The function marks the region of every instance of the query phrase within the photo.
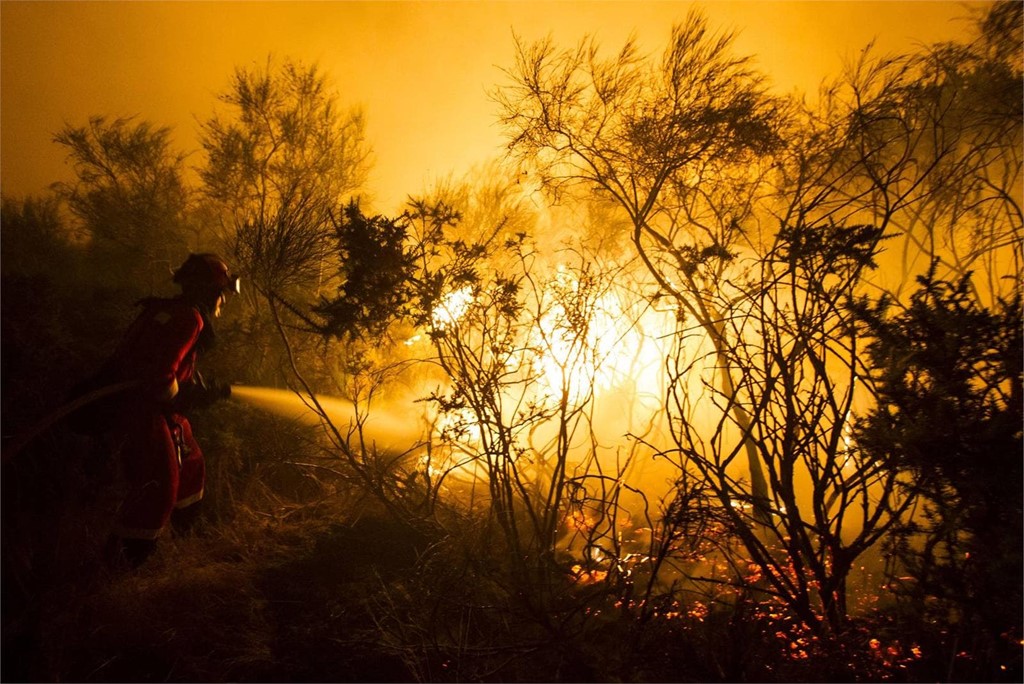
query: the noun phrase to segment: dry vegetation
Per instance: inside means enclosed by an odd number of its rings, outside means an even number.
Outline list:
[[[660,61],[627,46],[609,58],[589,39],[572,50],[520,44],[506,84],[496,91],[517,169],[496,166],[411,201],[401,217],[368,216],[346,195],[363,184],[367,156],[359,112],[340,115],[317,70],[292,63],[236,72],[220,113],[204,121],[202,184],[192,189],[164,128],[101,117],[59,134],[79,177],[53,197],[3,200],[3,680],[11,681],[1021,681],[1021,133],[1020,4],[1002,3],[980,18],[977,40],[892,59],[866,56],[824,90],[817,109],[776,98],[697,14],[675,29]],[[207,457],[208,483],[200,521],[172,529],[149,562],[134,570],[107,565],[102,550],[123,493],[115,443],[86,439],[57,422],[13,455],[8,447],[110,352],[138,297],[161,292],[164,272],[198,244],[227,252],[252,284],[219,321],[219,346],[201,363],[225,381],[292,390],[311,421],[292,421],[236,398],[198,411],[193,424]],[[356,424],[331,411],[347,405]]]

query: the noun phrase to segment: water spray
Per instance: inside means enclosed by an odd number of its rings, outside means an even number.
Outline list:
[[[316,401],[326,418],[343,434],[354,432],[362,422],[362,435],[365,442],[389,451],[402,452],[409,450],[422,441],[424,429],[416,411],[412,405],[404,406],[396,404],[386,408],[376,407],[362,416],[358,416],[355,405],[351,401],[327,395],[315,395]],[[309,425],[320,425],[321,418],[309,396],[301,396],[290,390],[240,385],[232,385],[227,396],[273,414]],[[2,450],[2,462],[8,462],[40,435],[73,413],[94,402],[109,398],[138,387],[139,382],[133,380],[104,386],[81,396],[67,403],[43,417],[23,431],[11,437]]]
[[[315,404],[309,395],[300,395],[293,391],[256,386],[232,385],[231,398],[272,414],[309,425],[320,425],[322,420],[319,411],[344,435],[355,431],[361,422],[362,437],[367,444],[373,444],[382,449],[395,452],[408,451],[423,440],[424,427],[414,406],[397,403],[386,407],[376,406],[360,416],[354,403],[345,399],[328,395],[315,395]]]

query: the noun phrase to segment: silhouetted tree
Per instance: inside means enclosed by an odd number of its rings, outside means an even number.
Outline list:
[[[73,249],[71,242],[73,236],[69,228],[65,226],[60,214],[60,198],[48,195],[41,197],[27,197],[23,199],[2,198],[2,221],[4,229],[0,234],[0,252],[4,253],[1,268],[4,275],[19,274],[37,274],[48,273],[54,276],[66,271]]]
[[[0,213],[0,250],[3,256],[0,268],[4,343],[2,347],[3,407],[8,426],[8,436],[21,426],[18,420],[54,402],[54,391],[67,391],[63,384],[68,375],[82,372],[74,366],[84,352],[87,359],[90,351],[86,338],[98,332],[80,326],[85,316],[78,313],[88,299],[88,283],[82,280],[83,251],[71,243],[69,230],[60,217],[60,200],[53,195],[20,199],[3,198]],[[94,317],[102,316],[102,312],[93,312]]]
[[[288,60],[279,66],[268,59],[265,67],[237,68],[227,91],[218,98],[228,107],[227,113],[214,115],[202,125],[202,144],[208,158],[200,171],[206,195],[224,212],[225,235],[246,273],[263,293],[287,294],[293,288],[302,288],[311,296],[323,281],[334,232],[334,220],[348,201],[346,195],[357,189],[365,179],[368,153],[364,140],[364,122],[360,111],[340,112],[326,76],[316,67]]]
[[[834,223],[872,223],[894,238],[882,263],[889,266],[875,280],[875,285],[898,296],[904,287],[914,287],[915,278],[935,267],[937,276],[957,281],[974,272],[971,284],[979,301],[991,303],[1010,291],[1024,264],[1021,199],[1024,81],[1020,70],[1024,55],[1018,41],[1015,62],[992,58],[991,42],[1012,43],[1013,38],[986,34],[969,43],[940,44],[909,55],[879,58],[869,47],[848,65],[844,74],[822,90],[819,105],[801,114],[784,180],[792,196],[779,220],[830,221]],[[1018,2],[992,5],[991,11],[1021,14]],[[1013,31],[1011,22],[995,23]]]
[[[227,111],[216,113],[202,124],[201,142],[207,156],[199,170],[208,209],[218,223],[221,237],[237,268],[244,274],[249,286],[243,286],[244,311],[240,312],[238,332],[261,351],[249,360],[243,375],[253,382],[276,384],[289,374],[274,308],[285,302],[305,310],[323,292],[332,291],[337,270],[334,227],[349,198],[365,179],[368,158],[362,114],[357,110],[341,112],[327,77],[316,67],[289,60],[278,65],[269,58],[263,67],[237,68],[226,91],[219,96]],[[294,354],[310,364],[317,365],[324,355],[305,356],[312,340],[302,337],[292,340]]]
[[[650,65],[629,45],[605,62],[589,40],[573,51],[556,52],[548,42],[519,48],[511,85],[499,92],[513,152],[554,191],[595,190],[617,202],[628,217],[634,249],[679,314],[678,347],[670,361],[671,389],[665,408],[675,427],[675,449],[663,452],[685,474],[697,470],[697,487],[680,488],[680,501],[690,501],[702,485],[715,496],[710,519],[726,521],[759,571],[750,576],[744,559],[728,548],[738,586],[780,597],[809,625],[829,631],[841,630],[845,621],[845,582],[856,558],[903,521],[915,493],[896,486],[902,471],[891,461],[876,462],[858,452],[849,431],[857,405],[871,405],[871,380],[847,301],[875,287],[900,292],[901,280],[938,260],[948,274],[983,270],[985,285],[975,296],[997,296],[1020,277],[1021,254],[1019,78],[1007,64],[991,65],[975,47],[949,46],[915,55],[875,60],[868,51],[811,106],[789,108],[766,96],[758,79],[728,53],[728,37],[709,39],[704,20],[693,15],[674,34],[662,62]],[[869,271],[889,235],[903,270]],[[710,346],[698,352],[685,342],[694,321]],[[719,418],[706,425],[708,406],[715,406]],[[735,466],[745,454],[746,474]]]
[[[323,334],[340,338],[364,337],[371,338],[383,336],[391,324],[408,314],[407,305],[412,296],[414,280],[414,254],[407,242],[407,222],[404,218],[390,219],[382,216],[366,217],[354,200],[345,209],[335,226],[339,265],[337,292],[328,298],[325,294],[312,312],[324,322],[314,326]]]
[[[516,64],[510,75],[512,84],[497,91],[511,151],[539,175],[543,185],[558,191],[580,186],[606,194],[629,216],[632,245],[665,296],[703,327],[719,352],[720,382],[726,395],[734,392],[726,350],[733,344],[722,327],[724,315],[714,297],[739,244],[745,240],[742,223],[749,219],[752,187],[757,184],[761,159],[779,145],[780,104],[767,95],[761,77],[749,68],[748,60],[730,54],[732,36],[710,34],[705,17],[695,12],[674,28],[660,63],[643,57],[631,40],[610,60],[601,60],[596,42],[585,38],[575,50],[556,51],[550,41],[517,46]],[[742,436],[758,513],[763,516],[768,493],[754,444]],[[732,405],[739,423],[747,421],[739,402]]]
[[[920,286],[907,307],[898,309],[890,299],[859,303],[858,312],[870,342],[867,348],[880,403],[857,424],[856,439],[865,456],[908,475],[904,485],[922,500],[923,512],[905,525],[892,545],[903,567],[900,574],[914,579],[894,582],[898,595],[914,599],[914,606],[929,619],[944,623],[952,617],[956,635],[976,653],[974,677],[987,678],[999,676],[998,666],[1020,657],[1015,635],[1021,634],[1021,578],[1024,574],[1024,508],[1021,427],[1024,423],[1024,396],[1022,370],[1024,347],[1020,295],[999,302],[993,310],[979,306],[965,277],[956,283],[937,279],[933,272],[919,279]]]
[[[849,287],[848,298],[873,296],[872,335],[885,330],[886,315],[901,303],[911,312],[929,308],[950,327],[946,345],[970,333],[973,315],[980,318],[1019,300],[1024,230],[1020,202],[1022,183],[1022,84],[1020,62],[1005,61],[1005,50],[991,50],[992,44],[1014,45],[1012,36],[994,36],[991,22],[983,16],[981,27],[990,27],[971,43],[942,45],[901,57],[875,58],[866,50],[843,77],[823,90],[818,106],[800,115],[781,168],[778,221],[814,238],[818,246],[839,255],[846,241],[836,239],[835,227],[863,223],[873,228],[864,248],[878,249],[887,237],[885,253],[878,252],[883,268]],[[874,492],[881,516],[900,511],[902,505],[922,495],[932,503],[923,505],[953,512],[959,507],[955,491],[929,485],[927,471],[907,468],[895,443],[887,450],[861,446],[851,433],[848,453],[866,464],[881,464],[898,483],[911,474],[925,479],[906,488],[883,489],[895,495],[886,511],[884,499]],[[848,332],[849,387],[859,384],[881,408],[890,402],[894,378],[885,375],[896,359],[879,354],[877,341],[868,354],[856,340],[864,334]],[[964,381],[987,388],[992,371],[979,364],[945,368]],[[986,17],[1007,13],[1020,16],[1020,5],[996,4]],[[940,402],[928,406],[937,412],[926,421],[923,406],[918,417],[922,427],[943,413]],[[905,290],[916,278],[927,287],[906,300]],[[890,335],[892,354],[911,354]],[[999,21],[995,25],[1019,34],[1012,21]],[[890,324],[898,328],[910,324],[903,314]],[[960,310],[962,315],[940,315],[948,308]],[[893,529],[907,529],[899,519],[892,521]],[[1011,350],[1017,345],[1000,334]],[[871,416],[887,415],[880,407]]]
[[[189,190],[183,179],[185,155],[173,150],[169,129],[129,118],[109,120],[102,116],[93,116],[85,126],[66,126],[53,140],[67,148],[68,157],[76,176],[76,181],[58,184],[58,190],[65,199],[71,212],[82,221],[85,231],[92,241],[90,248],[97,262],[104,266],[96,270],[97,276],[106,275],[142,294],[150,294],[167,283],[171,271],[190,249],[188,218]]]

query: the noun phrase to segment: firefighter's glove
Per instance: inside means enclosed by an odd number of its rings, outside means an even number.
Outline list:
[[[215,395],[215,401],[230,399],[232,391],[229,383],[220,383],[214,382],[211,390]]]
[[[230,385],[205,381],[201,376],[195,375],[191,382],[182,387],[175,402],[176,409],[181,412],[187,412],[193,409],[205,408],[220,400],[228,398],[230,394]]]

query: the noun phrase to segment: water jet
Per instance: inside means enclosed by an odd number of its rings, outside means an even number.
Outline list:
[[[342,435],[355,434],[361,422],[362,435],[367,446],[374,445],[380,449],[399,453],[410,450],[423,441],[427,427],[413,404],[404,405],[396,402],[388,406],[375,404],[370,410],[363,409],[360,416],[354,403],[343,398],[327,395],[315,395],[315,404],[309,395],[301,395],[291,390],[245,385],[232,385],[231,398],[281,417],[309,425],[321,425],[324,418],[331,422]],[[317,404],[323,412],[323,417],[318,413]]]

